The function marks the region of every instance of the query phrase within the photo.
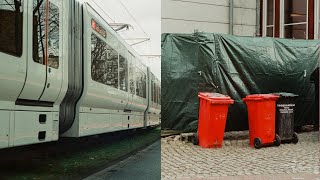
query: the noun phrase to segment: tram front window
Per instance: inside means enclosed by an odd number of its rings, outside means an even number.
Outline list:
[[[22,54],[22,40],[23,18],[23,0],[0,0],[0,43],[0,52],[20,57]]]

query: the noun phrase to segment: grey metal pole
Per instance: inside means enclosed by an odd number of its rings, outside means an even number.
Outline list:
[[[262,14],[260,14],[260,6],[261,8],[260,0],[256,0],[256,36],[262,36],[262,34],[260,34],[260,23],[261,23],[260,21],[260,16],[261,18]]]
[[[233,35],[233,23],[234,25],[233,20],[233,3],[234,5],[233,0],[229,0],[229,34]]]

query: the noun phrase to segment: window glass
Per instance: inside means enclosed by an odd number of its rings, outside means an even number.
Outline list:
[[[58,68],[59,66],[59,10],[57,6],[52,3],[49,3],[49,8],[48,35],[48,55],[49,53],[48,60],[48,65],[49,67]]]
[[[269,37],[273,37],[273,33],[274,29],[273,27],[267,27],[266,36]]]
[[[267,0],[267,19],[266,36],[269,37],[273,37],[274,21],[274,0]]]
[[[45,36],[46,30],[45,26],[46,8],[46,4],[45,6],[46,1],[42,1],[34,0],[33,3],[33,60],[38,63],[43,64],[45,64],[45,51],[46,47]]]
[[[152,78],[151,83],[151,99],[153,103],[154,101],[154,81]]]
[[[133,57],[131,57],[132,59],[131,63],[130,61],[129,68],[129,84],[130,92],[131,94],[135,94],[135,88],[134,77],[135,71],[134,66],[132,61],[133,61]]]
[[[286,24],[295,23],[306,22],[307,20],[307,0],[284,0],[284,23]]]
[[[159,103],[161,106],[161,85],[160,83],[159,94]]]
[[[284,27],[284,32],[285,38],[303,39],[306,39],[306,25],[289,25]]]
[[[35,62],[45,65],[46,63],[46,47],[48,46],[48,65],[49,67],[58,68],[59,66],[59,17],[60,19],[59,12],[59,8],[55,5],[49,1],[49,12],[48,16],[49,18],[47,23],[46,20],[46,1],[33,0],[33,58]],[[48,35],[48,45],[46,45],[46,35]]]
[[[302,39],[306,39],[307,19],[307,0],[284,0],[284,37],[287,38]]]
[[[158,85],[156,83],[156,97],[155,102],[158,103]]]
[[[141,70],[137,68],[136,71],[136,95],[140,96],[141,97],[146,98],[146,75]]]
[[[92,79],[95,81],[111,86],[115,88],[118,88],[118,53],[110,46],[102,40],[92,33],[91,38],[92,43],[91,52],[91,61],[92,59],[91,71]]]
[[[160,104],[160,85],[158,83],[158,94],[157,92],[158,96],[158,100],[157,103]]]
[[[157,103],[157,86],[155,82],[154,85],[154,102]]]
[[[107,74],[106,83],[104,84],[110,85],[116,88],[118,88],[118,55],[117,51],[112,48],[112,47],[107,44],[107,60],[106,58],[107,64]]]
[[[120,84],[120,89],[124,91],[127,91],[128,89],[128,63],[127,59],[126,59],[120,55],[119,56],[119,74],[120,80],[119,78]]]
[[[155,102],[155,78],[153,74],[151,74],[151,98],[152,102]]]
[[[22,54],[22,40],[23,18],[23,1],[21,0],[0,0],[0,52],[1,52],[16,56],[21,56]]]
[[[274,0],[267,0],[267,25],[274,25]]]

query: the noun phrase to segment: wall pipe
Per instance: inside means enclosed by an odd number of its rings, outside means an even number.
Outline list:
[[[229,34],[233,35],[233,24],[234,26],[233,19],[233,10],[234,12],[233,8],[233,4],[234,6],[233,0],[229,0]]]

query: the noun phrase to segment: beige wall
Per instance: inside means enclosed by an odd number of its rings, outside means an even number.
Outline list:
[[[162,23],[162,33],[192,33],[195,29],[206,32],[229,33],[229,0],[162,0],[162,13],[161,17]],[[237,35],[250,36],[255,36],[256,32],[256,0],[234,0],[233,17],[233,34]]]

